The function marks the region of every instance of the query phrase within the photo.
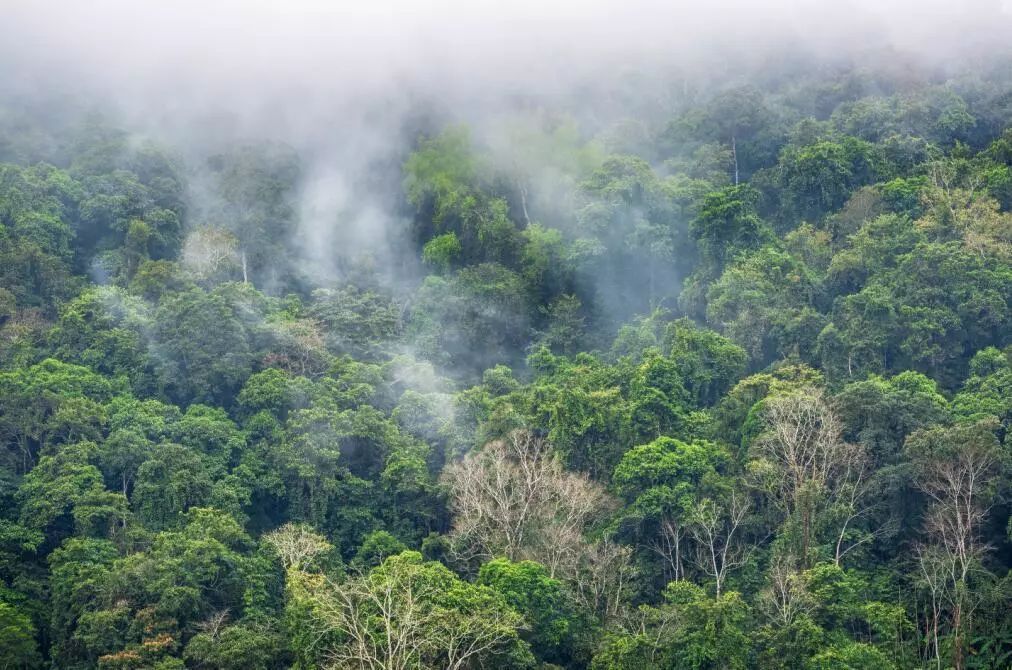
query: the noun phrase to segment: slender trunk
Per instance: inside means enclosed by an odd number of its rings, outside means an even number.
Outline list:
[[[716,596],[719,600],[721,594],[722,570],[718,567],[718,563],[712,542],[711,543],[711,560],[716,586]]]
[[[840,566],[842,555],[842,544],[844,540],[846,532],[852,519],[854,519],[856,515],[850,515],[845,521],[841,529],[836,543],[834,563],[836,567]]]
[[[937,670],[941,670],[941,663],[939,639],[939,624],[940,610],[936,598],[933,593],[932,600],[932,640],[934,651],[936,666]]]
[[[681,580],[683,572],[680,551],[680,534],[675,533],[675,581]]]
[[[958,598],[953,614],[953,627],[954,631],[953,648],[953,658],[955,670],[964,670],[964,659],[962,621],[962,604]]]
[[[806,504],[802,512],[802,535],[800,563],[803,568],[808,568],[808,559],[810,540],[811,513]]]
[[[733,134],[731,138],[732,151],[732,155],[734,163],[734,182],[735,186],[739,185],[739,169],[736,148],[736,139]]]
[[[527,188],[519,179],[517,183],[521,199],[522,210],[525,222],[528,227],[532,224],[529,216],[527,204]]]
[[[26,473],[31,469],[34,464],[34,460],[31,451],[31,447],[26,437],[20,437],[18,440],[22,456],[22,473]]]

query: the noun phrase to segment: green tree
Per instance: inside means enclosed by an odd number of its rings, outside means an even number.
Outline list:
[[[5,668],[20,669],[40,668],[42,659],[38,651],[36,640],[36,630],[30,618],[11,605],[5,602],[0,602],[0,663]]]
[[[563,583],[550,577],[544,566],[532,561],[511,562],[507,559],[496,559],[481,566],[476,583],[489,587],[502,595],[508,605],[525,617],[527,624],[522,636],[531,646],[533,653],[543,662],[563,664],[581,660],[581,654],[586,652],[577,645],[586,644],[580,637],[584,625],[564,589]]]

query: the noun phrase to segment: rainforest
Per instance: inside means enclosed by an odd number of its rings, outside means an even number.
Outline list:
[[[965,670],[1012,668],[1012,48],[1012,15],[1002,3],[689,3],[484,4],[336,3],[14,3],[0,32],[0,669],[461,670],[484,668],[543,670]]]

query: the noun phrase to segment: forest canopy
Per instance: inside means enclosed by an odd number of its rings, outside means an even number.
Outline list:
[[[304,118],[280,103],[263,118],[214,115],[184,96],[161,112],[88,89],[31,87],[1,66],[0,136],[0,667],[119,670],[401,668],[878,670],[1012,666],[1012,110],[1012,57],[931,59],[896,47],[841,54],[779,43],[760,58],[721,50],[722,68],[661,59],[651,68],[606,68],[554,90],[539,79],[527,91],[469,103],[455,87],[324,109],[307,89]]]

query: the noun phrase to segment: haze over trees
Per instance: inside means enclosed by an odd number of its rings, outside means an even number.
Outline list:
[[[66,40],[66,52],[39,59],[32,83],[0,64],[0,220],[0,668],[73,670],[556,669],[968,670],[1012,667],[1012,459],[1012,57],[996,49],[975,54],[935,41],[936,58],[878,36],[863,50],[832,50],[770,34],[743,53],[722,42],[664,57],[645,28],[643,53],[616,55],[617,44],[586,46],[579,66],[562,46],[552,67],[574,67],[570,80],[525,72],[518,83],[487,61],[502,28],[473,28],[491,42],[456,72],[431,64],[445,88],[393,61],[364,62],[358,75],[333,75],[353,92],[326,99],[326,84],[286,76],[298,57],[252,76],[258,95],[195,94],[179,81],[243,81],[266,54],[230,55],[225,39],[198,72],[154,69],[153,49],[135,52],[150,84],[163,85],[154,105],[120,69],[97,75],[108,54],[95,43]],[[0,54],[38,55],[24,35],[62,35],[79,10],[38,23],[22,8]],[[392,39],[365,14],[348,16],[346,49],[356,27],[385,45]],[[316,53],[318,34],[293,18],[274,29],[305,31],[304,57]],[[70,85],[73,53],[94,78]],[[370,88],[374,69],[403,86]],[[531,31],[554,27],[549,14]]]

